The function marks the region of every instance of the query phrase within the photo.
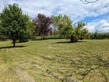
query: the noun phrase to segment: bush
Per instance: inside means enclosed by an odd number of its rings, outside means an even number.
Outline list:
[[[109,39],[109,33],[98,33],[94,34],[96,33],[91,33],[90,35],[90,39]]]
[[[28,31],[24,33],[23,36],[20,37],[19,42],[27,42],[31,37],[30,31],[29,33]]]
[[[8,39],[5,35],[0,35],[0,41],[4,41]]]

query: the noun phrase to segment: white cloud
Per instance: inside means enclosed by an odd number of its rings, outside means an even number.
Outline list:
[[[99,32],[109,32],[109,21],[107,20],[98,20],[87,24],[85,27],[86,28],[88,28],[90,32],[95,32],[97,30]]]
[[[32,17],[37,17],[35,16],[39,13],[45,14],[49,16],[51,16],[55,14],[65,14],[71,17],[74,22],[77,22],[85,18],[86,17],[95,17],[106,13],[109,12],[109,0],[99,0],[98,2],[90,4],[84,4],[79,0],[1,0],[0,5],[1,3],[0,8],[0,13],[4,7],[4,5],[16,3],[20,6],[25,14],[27,14]],[[93,27],[89,29],[92,31],[94,28],[95,30],[96,24],[93,22],[88,24],[92,25],[89,27]],[[106,19],[101,19],[100,22],[101,20],[106,21]],[[102,24],[102,28],[103,26],[103,25],[106,26],[106,25],[103,24],[104,22]],[[95,22],[98,24],[99,26],[99,22]],[[91,24],[94,23],[94,25]]]

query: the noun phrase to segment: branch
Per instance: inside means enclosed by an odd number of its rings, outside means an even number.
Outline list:
[[[96,2],[100,0],[97,0],[93,1],[83,0],[79,0],[83,3],[86,4],[91,3],[95,3]]]

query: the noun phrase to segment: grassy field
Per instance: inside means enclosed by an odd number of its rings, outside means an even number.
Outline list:
[[[12,48],[11,45],[11,41],[1,41],[0,44],[0,82],[109,82],[109,40],[86,40],[75,43],[68,43],[67,40],[61,39],[62,40],[56,39],[58,40],[45,40],[31,41],[24,43],[19,43],[15,44],[18,46],[16,48]]]

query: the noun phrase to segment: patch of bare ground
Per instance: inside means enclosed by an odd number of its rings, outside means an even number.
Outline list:
[[[20,82],[35,82],[34,78],[31,76],[26,72],[19,70],[21,69],[16,69],[16,72],[19,77]]]

